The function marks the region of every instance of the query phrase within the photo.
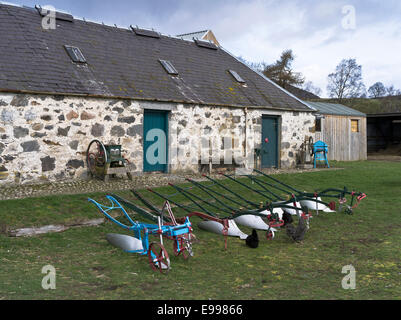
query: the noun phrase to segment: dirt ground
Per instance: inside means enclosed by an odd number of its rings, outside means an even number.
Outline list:
[[[368,154],[368,160],[373,161],[384,161],[397,162],[401,162],[401,145],[395,145],[383,150],[381,150],[375,153],[372,153]]]

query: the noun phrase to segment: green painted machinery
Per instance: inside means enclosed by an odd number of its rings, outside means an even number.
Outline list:
[[[87,150],[86,157],[86,161],[88,170],[91,177],[96,177],[105,181],[108,182],[110,176],[114,176],[120,174],[127,175],[130,180],[132,180],[132,175],[130,171],[131,167],[128,160],[122,156],[122,145],[104,145],[101,141],[97,140],[93,140],[89,145]]]

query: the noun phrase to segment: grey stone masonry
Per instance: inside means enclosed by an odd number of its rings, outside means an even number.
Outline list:
[[[169,114],[169,151],[169,173],[199,172],[199,164],[203,156],[208,162],[212,150],[213,163],[221,163],[225,155],[224,143],[230,142],[235,165],[245,165],[240,161],[253,158],[254,148],[259,147],[261,143],[262,115],[273,114],[281,118],[281,129],[280,137],[281,163],[283,167],[295,167],[296,154],[304,140],[313,131],[314,115],[309,112],[301,112],[297,113],[256,108],[206,106],[191,104],[165,103],[156,103],[127,100],[65,96],[55,96],[2,93],[0,97],[0,185],[33,183],[39,181],[51,182],[66,179],[85,179],[87,175],[86,160],[86,150],[92,140],[97,139],[106,144],[121,144],[124,157],[129,160],[135,175],[141,175],[143,171],[143,125],[144,109],[167,110]]]

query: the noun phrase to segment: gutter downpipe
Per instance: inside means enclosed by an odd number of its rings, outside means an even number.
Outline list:
[[[249,136],[247,135],[248,129],[248,107],[245,107],[244,111],[245,117],[245,141],[244,148],[245,156],[244,154],[245,162],[245,169],[248,169],[249,166],[248,165],[248,145],[247,146],[248,141],[247,137]]]

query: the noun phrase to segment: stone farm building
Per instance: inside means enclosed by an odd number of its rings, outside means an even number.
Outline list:
[[[296,155],[306,136],[313,136],[315,119],[314,110],[297,98],[246,66],[224,49],[211,43],[166,36],[156,32],[137,28],[121,28],[76,19],[67,14],[57,13],[55,29],[42,28],[44,13],[39,9],[0,4],[0,184],[24,183],[84,178],[87,174],[85,159],[86,149],[94,138],[106,143],[121,144],[126,158],[132,163],[135,174],[157,171],[172,172],[197,172],[201,166],[192,157],[202,152],[191,141],[207,137],[214,139],[214,156],[221,158],[223,138],[232,137],[234,151],[246,158],[254,155],[255,149],[262,148],[262,167],[295,167]],[[153,166],[146,161],[144,148],[147,131],[153,127],[165,131],[168,138],[165,146],[169,160],[167,164]],[[178,153],[177,162],[172,158]]]

